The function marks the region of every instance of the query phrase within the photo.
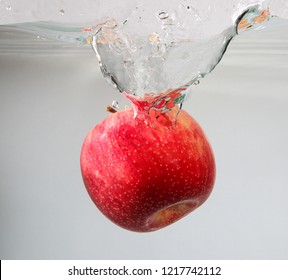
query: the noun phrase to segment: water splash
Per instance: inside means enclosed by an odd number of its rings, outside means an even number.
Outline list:
[[[189,93],[193,85],[197,85],[201,79],[211,72],[220,61],[233,37],[245,30],[263,28],[263,23],[270,19],[269,7],[264,3],[246,6],[233,22],[220,23],[212,28],[213,20],[219,16],[219,11],[209,6],[209,17],[205,16],[194,6],[179,5],[168,12],[163,10],[155,14],[147,13],[143,9],[141,14],[137,10],[124,23],[120,23],[113,19],[108,20],[99,26],[93,37],[92,44],[98,58],[103,75],[109,82],[135,104],[138,111],[148,111],[155,110],[165,113],[176,105],[181,106]],[[153,22],[153,29],[149,28],[135,31],[147,21]]]
[[[205,0],[201,1],[191,0],[160,0],[150,5],[147,1],[125,0],[127,4],[124,8],[119,6],[113,1],[107,0],[104,4],[99,6],[95,20],[91,20],[93,12],[82,7],[78,7],[75,3],[75,24],[68,23],[69,19],[73,18],[73,11],[65,1],[61,1],[61,8],[54,17],[63,23],[40,22],[22,23],[13,27],[29,30],[42,38],[46,37],[84,45],[92,45],[97,55],[102,73],[109,83],[135,104],[136,110],[149,112],[153,110],[159,113],[165,113],[176,106],[181,107],[192,88],[198,85],[201,79],[213,70],[222,58],[229,44],[234,37],[244,31],[264,28],[266,24],[275,14],[288,15],[287,0],[226,0]],[[97,0],[93,2],[88,1],[92,6],[101,3]],[[38,20],[40,16],[43,20],[48,18],[39,12]],[[11,17],[15,17],[13,8],[9,13]],[[64,13],[69,9],[69,15]],[[6,19],[9,22],[8,15]]]
[[[237,32],[238,34],[244,30],[253,29],[258,30],[256,29],[261,29],[265,27],[264,23],[268,22],[269,21],[271,16],[270,13],[270,9],[268,6],[265,10],[261,5],[254,5],[252,6],[247,8],[239,19],[236,25],[237,27]]]

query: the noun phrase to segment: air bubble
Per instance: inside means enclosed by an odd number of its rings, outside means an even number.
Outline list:
[[[193,83],[194,86],[195,84],[195,86],[200,84],[200,82],[201,81],[197,80]]]
[[[113,99],[112,106],[114,109],[119,109],[119,105],[118,101],[114,100]]]
[[[12,9],[12,7],[11,6],[7,6],[6,9],[7,11],[11,11]]]
[[[66,12],[62,9],[58,12],[61,13],[59,14],[63,16],[65,13]]]
[[[160,12],[158,15],[159,19],[164,20],[169,18],[169,14],[165,12]]]
[[[134,66],[134,62],[133,62],[130,60],[125,60],[124,63],[124,67],[127,69]]]

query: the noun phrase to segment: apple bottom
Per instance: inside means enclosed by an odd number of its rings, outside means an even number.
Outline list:
[[[170,225],[181,219],[202,205],[206,200],[210,193],[206,193],[202,195],[195,197],[181,199],[180,197],[173,199],[175,202],[164,204],[160,202],[158,204],[156,196],[154,200],[149,206],[143,201],[139,200],[134,206],[128,205],[122,207],[118,204],[111,212],[111,206],[112,202],[109,203],[109,207],[94,199],[95,204],[102,213],[115,224],[127,230],[135,232],[152,232],[161,229]]]
[[[200,201],[198,200],[194,200],[190,199],[192,200],[187,200],[176,203],[171,205],[156,212],[150,216],[147,220],[145,224],[146,230],[150,231],[154,231],[169,225],[177,221],[187,215],[194,210],[200,206]]]

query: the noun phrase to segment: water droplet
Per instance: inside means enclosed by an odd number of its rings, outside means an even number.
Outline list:
[[[165,12],[160,12],[158,15],[159,19],[164,20],[169,18],[169,14]]]
[[[119,105],[118,101],[114,100],[113,99],[112,106],[113,108],[118,109],[119,109]]]
[[[6,9],[7,11],[11,11],[12,9],[12,7],[11,6],[7,6]]]
[[[62,9],[59,11],[60,15],[64,15],[65,13],[66,12]]]

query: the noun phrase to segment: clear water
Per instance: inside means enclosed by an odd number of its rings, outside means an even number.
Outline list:
[[[211,72],[221,60],[231,40],[237,35],[247,30],[258,30],[279,22],[278,17],[288,17],[287,1],[281,0],[268,1],[238,0],[229,1],[217,0],[210,1],[176,0],[169,1],[159,0],[155,2],[131,1],[126,0],[117,4],[113,1],[108,1],[104,3],[100,1],[87,1],[86,6],[79,6],[63,1],[53,7],[52,3],[41,6],[25,1],[19,2],[12,6],[1,0],[2,10],[2,23],[10,24],[11,29],[23,30],[36,34],[40,38],[50,38],[84,46],[91,45],[95,52],[99,61],[101,70],[107,81],[135,104],[137,109],[147,111],[152,109],[162,113],[178,105],[180,108],[194,85],[198,85],[201,79]],[[120,107],[113,102],[112,107],[116,109]],[[30,7],[30,15],[27,11],[28,3]],[[93,6],[97,12],[94,15]],[[33,20],[27,24],[26,20]],[[51,17],[56,22],[51,22]]]

